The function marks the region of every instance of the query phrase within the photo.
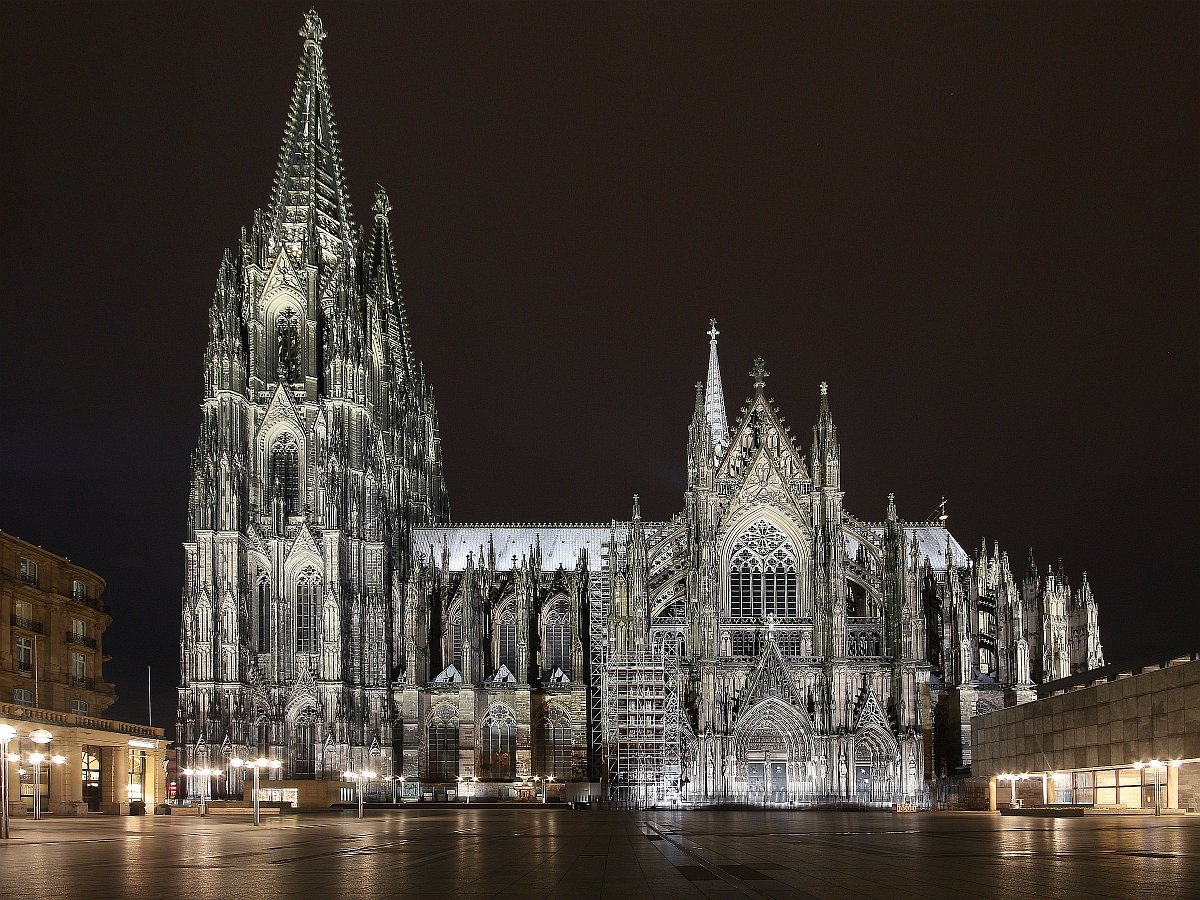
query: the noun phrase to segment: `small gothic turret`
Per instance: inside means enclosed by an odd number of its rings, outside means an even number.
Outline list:
[[[820,400],[818,421],[813,430],[814,437],[811,455],[811,465],[814,481],[817,486],[836,490],[840,490],[840,450],[828,400],[828,385],[823,381],[820,386]]]
[[[711,435],[715,454],[719,459],[728,446],[730,441],[728,421],[726,415],[722,383],[717,352],[717,337],[720,333],[716,327],[716,320],[711,318],[709,331],[710,343],[710,351],[704,401],[705,416]]]

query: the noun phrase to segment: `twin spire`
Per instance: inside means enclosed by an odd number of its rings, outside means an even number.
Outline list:
[[[352,260],[352,229],[350,207],[322,51],[322,42],[326,35],[321,20],[315,11],[309,11],[298,34],[306,39],[289,109],[269,213],[273,233],[285,246],[295,262],[299,263],[307,246],[310,261],[332,266],[342,258]]]

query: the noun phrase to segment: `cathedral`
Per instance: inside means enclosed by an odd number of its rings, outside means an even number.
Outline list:
[[[199,439],[192,460],[182,617],[178,736],[190,768],[227,770],[235,757],[265,755],[283,761],[283,779],[341,781],[344,769],[370,770],[408,799],[488,799],[591,795],[645,802],[919,802],[932,779],[969,773],[971,715],[1035,697],[1035,685],[1103,665],[1095,601],[1085,575],[1073,589],[1060,565],[1042,570],[1031,559],[1020,579],[998,546],[967,553],[944,521],[905,521],[889,496],[877,522],[858,519],[843,508],[839,442],[827,385],[814,394],[816,418],[807,448],[766,394],[767,367],[755,360],[744,406],[727,415],[715,321],[708,330],[707,372],[680,418],[681,446],[686,423],[687,485],[680,510],[668,521],[643,521],[635,495],[629,519],[593,524],[463,524],[451,520],[433,387],[411,341],[382,188],[365,230],[351,216],[325,66],[322,21],[310,12],[270,202],[222,259],[210,312]]]

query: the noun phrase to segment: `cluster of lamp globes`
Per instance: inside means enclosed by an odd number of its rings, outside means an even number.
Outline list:
[[[1139,761],[1132,762],[1132,769],[1139,770],[1148,767],[1155,770],[1159,770],[1169,766],[1176,769],[1181,766],[1182,760],[1178,759],[1174,759],[1164,762],[1158,759],[1152,759],[1147,762]],[[1029,773],[1018,774],[1004,773],[996,776],[999,780],[1014,781],[1028,779],[1032,777]],[[1058,773],[1050,772],[1051,777]]]
[[[26,754],[25,760],[30,764],[37,766],[47,762],[56,765],[63,765],[66,761],[65,755],[57,754],[52,755],[38,751]],[[40,746],[48,744],[52,739],[51,733],[44,729],[37,729],[29,733],[29,739],[34,743]],[[7,724],[0,724],[0,743],[6,747],[16,736],[16,729]],[[7,752],[4,758],[10,763],[17,763],[23,761],[20,753]]]

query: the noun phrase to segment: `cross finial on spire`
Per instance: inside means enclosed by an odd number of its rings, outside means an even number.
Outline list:
[[[633,521],[637,522],[641,520],[640,501],[640,494],[633,494]]]
[[[828,386],[827,382],[822,381],[820,384],[820,392],[821,396],[828,396]]]
[[[753,368],[749,374],[754,380],[754,385],[757,390],[765,387],[766,379],[770,375],[765,366],[765,360],[760,356],[755,359]]]
[[[306,45],[311,42],[319,51],[321,43],[327,35],[323,27],[322,20],[313,8],[305,16],[304,23],[298,33],[306,40]]]
[[[716,319],[710,319],[710,329],[708,332],[711,342],[715,343],[718,335],[720,334],[716,327]]]
[[[373,208],[377,218],[387,218],[392,208],[386,191],[381,185],[377,185],[374,204]]]

